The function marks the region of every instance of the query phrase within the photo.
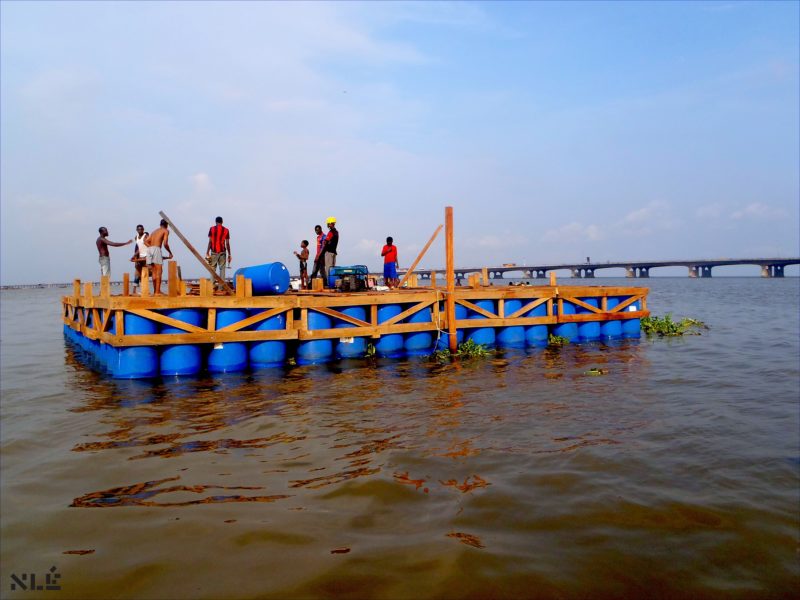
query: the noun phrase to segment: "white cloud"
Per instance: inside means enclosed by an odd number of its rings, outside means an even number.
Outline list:
[[[786,216],[786,211],[777,209],[760,202],[749,203],[745,208],[732,212],[730,218],[735,220],[750,219],[756,219],[771,220],[781,218]]]
[[[586,225],[579,222],[572,222],[557,228],[547,230],[541,238],[541,242],[552,243],[566,243],[590,241],[598,241],[604,239],[604,235],[600,227],[594,224]]]
[[[699,218],[719,218],[722,214],[722,205],[719,203],[714,203],[712,204],[698,207],[695,211],[695,215]]]
[[[210,177],[207,173],[199,172],[189,177],[189,179],[195,192],[201,194],[210,192],[214,190],[214,187]]]

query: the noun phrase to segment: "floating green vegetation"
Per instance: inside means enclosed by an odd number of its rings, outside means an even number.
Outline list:
[[[585,375],[592,376],[599,376],[606,375],[609,373],[609,369],[603,368],[591,367],[588,371],[584,372]]]
[[[548,346],[555,346],[557,347],[567,345],[571,342],[567,337],[550,334],[548,337]]]
[[[700,329],[710,329],[703,322],[692,318],[686,317],[678,321],[673,321],[671,316],[668,312],[664,317],[653,316],[641,318],[641,328],[644,333],[648,335],[668,336],[695,335],[700,335]]]
[[[453,358],[478,358],[490,355],[490,351],[484,346],[480,344],[476,344],[473,340],[469,340],[458,345],[457,352],[453,356],[448,349],[444,349],[433,352],[429,357],[431,361],[446,362]]]

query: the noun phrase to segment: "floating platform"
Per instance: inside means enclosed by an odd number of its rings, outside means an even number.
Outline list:
[[[88,353],[94,365],[114,377],[126,379],[194,375],[203,371],[220,373],[281,366],[288,363],[311,364],[370,355],[393,357],[428,354],[448,347],[448,324],[445,310],[446,288],[435,286],[364,292],[303,291],[269,296],[254,296],[251,282],[242,275],[236,278],[235,295],[215,295],[210,280],[202,280],[195,291],[177,276],[175,263],[170,262],[166,296],[151,296],[145,285],[141,295],[131,296],[126,273],[121,295],[111,295],[108,277],[102,279],[98,294],[91,283],[74,282],[72,295],[61,297],[65,337]],[[647,316],[647,288],[591,286],[494,286],[473,276],[469,285],[455,288],[455,325],[459,343],[469,340],[490,347],[546,346],[551,333],[578,342],[640,337],[640,318]]]

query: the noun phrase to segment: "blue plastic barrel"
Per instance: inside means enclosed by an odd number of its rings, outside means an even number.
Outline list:
[[[497,334],[497,342],[500,347],[509,347],[524,348],[526,343],[526,334],[524,326],[510,326],[498,328]],[[522,308],[523,302],[518,299],[507,299],[504,304],[504,313],[506,316],[512,314]]]
[[[396,358],[404,355],[403,334],[388,334],[380,337],[375,345],[376,353],[382,357]],[[379,307],[377,313],[378,323],[382,323],[400,314],[403,310],[401,304],[386,304]]]
[[[286,358],[286,342],[282,340],[269,340],[265,341],[254,342],[250,345],[249,352],[250,363],[252,368],[274,367],[284,365]],[[286,326],[286,313],[282,313],[263,320],[251,327],[252,330],[262,331],[269,330],[284,330]],[[250,311],[250,316],[265,312],[265,309],[255,309]]]
[[[365,356],[367,344],[367,339],[364,337],[346,337],[346,332],[343,332],[343,336],[346,341],[341,338],[336,342],[335,349],[336,356],[340,358],[360,358]],[[366,308],[361,306],[344,307],[339,311],[348,316],[364,321],[367,321]],[[334,326],[336,328],[351,328],[356,326],[353,324],[337,319]]]
[[[436,351],[449,350],[449,335],[447,331],[443,331],[439,333],[439,337],[436,343],[435,349]],[[457,304],[455,306],[455,320],[457,321],[462,320],[467,318],[467,309],[463,305]],[[464,340],[464,329],[457,329],[457,344],[461,344]],[[440,311],[445,312],[445,303],[443,302]]]
[[[620,339],[622,336],[622,322],[618,320],[606,321],[601,324],[601,337],[608,339]],[[618,297],[609,296],[607,299],[607,309],[609,310],[614,308],[620,304],[620,298]]]
[[[641,326],[639,317],[632,319],[627,319],[622,322],[622,332],[623,338],[639,338],[641,335]],[[624,309],[625,312],[639,311],[641,308],[641,304],[638,300]]]
[[[578,324],[578,330],[577,341],[582,342],[599,340],[601,333],[601,325],[600,321],[593,321],[589,322],[583,322]],[[591,306],[599,308],[599,303],[598,298],[581,298],[582,301]],[[576,309],[576,314],[592,314],[591,311],[583,307],[578,306]]]
[[[254,295],[274,295],[283,294],[288,290],[290,283],[290,278],[289,271],[283,263],[277,262],[245,267],[236,270],[234,276],[234,289],[238,275],[244,275],[244,277],[252,280],[252,290]]]
[[[333,339],[320,339],[318,340],[312,340],[302,341],[298,344],[296,362],[301,365],[316,364],[327,362],[333,358]],[[312,331],[320,329],[332,329],[331,320],[328,316],[309,309],[308,312],[308,330]]]
[[[530,346],[546,346],[548,342],[548,325],[532,325],[525,327],[525,332],[526,344]],[[524,315],[526,317],[542,317],[547,316],[547,303],[542,303]]]
[[[130,347],[117,348],[114,352],[109,352],[108,367],[115,378],[124,379],[136,379],[154,377],[159,373],[158,351],[153,346],[134,346]],[[157,333],[158,327],[156,322],[136,315],[126,313],[124,317],[124,329],[126,335],[140,335]]]
[[[200,346],[192,344],[177,344],[164,346],[160,356],[160,372],[162,376],[172,376],[193,375],[199,373],[202,367],[202,355]],[[203,314],[200,310],[184,308],[163,311],[163,315],[196,326],[203,326]],[[165,325],[161,327],[161,334],[181,334],[187,332],[178,328]]]
[[[479,344],[488,347],[494,347],[496,340],[495,329],[491,327],[468,329],[466,335],[467,340],[472,340],[475,344]],[[490,312],[495,312],[495,301],[490,299],[483,299],[472,302],[477,306]],[[488,320],[486,317],[474,311],[468,310],[468,319],[481,319]]]
[[[578,335],[578,323],[561,323],[553,326],[552,331],[553,335],[567,338],[570,341],[574,341]],[[563,301],[563,315],[571,315],[576,313],[576,306],[567,301]],[[558,314],[558,302],[554,302],[554,313]]]
[[[422,332],[416,332],[405,334],[404,345],[404,349],[408,355],[422,355],[429,354],[433,347],[434,339],[432,331],[424,331]],[[432,308],[426,307],[407,318],[404,322],[409,323],[432,323]],[[404,309],[412,305],[407,305]]]
[[[208,355],[208,370],[213,373],[222,373],[243,371],[248,365],[248,356],[247,345],[242,342],[225,342],[215,344]],[[217,309],[216,324],[217,329],[239,322],[247,317],[247,312],[242,309]]]

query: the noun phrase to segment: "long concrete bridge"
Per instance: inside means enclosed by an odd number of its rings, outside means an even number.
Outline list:
[[[455,268],[456,279],[464,279],[468,273],[481,273],[486,269],[489,279],[502,279],[505,273],[520,273],[519,277],[533,279],[546,278],[549,271],[570,270],[573,278],[594,278],[597,270],[616,268],[624,268],[628,278],[646,278],[650,276],[650,270],[654,268],[680,266],[687,267],[689,278],[707,278],[712,277],[712,267],[736,265],[756,265],[761,267],[761,277],[784,277],[785,266],[800,264],[800,258],[743,258],[741,259],[707,259],[664,261],[630,261],[595,263],[568,263],[533,266],[507,265],[496,267],[464,268]],[[430,279],[432,271],[442,276],[444,269],[435,270],[416,270],[421,279]]]

